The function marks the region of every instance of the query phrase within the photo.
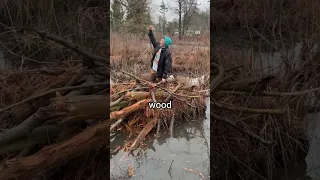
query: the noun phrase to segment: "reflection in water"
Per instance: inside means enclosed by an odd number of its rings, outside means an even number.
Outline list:
[[[0,48],[0,69],[3,69],[12,67],[12,65],[11,61],[10,61],[6,59],[5,58],[3,52],[3,50],[2,52]]]
[[[160,137],[156,139],[152,137],[150,143],[148,136],[146,139],[148,142],[148,149],[145,154],[134,157],[130,156],[126,159],[120,162],[119,161],[125,153],[121,151],[120,152],[111,154],[112,159],[110,163],[111,171],[111,178],[120,179],[119,174],[126,175],[130,163],[134,164],[135,171],[134,176],[130,179],[141,179],[150,180],[154,179],[158,180],[163,179],[163,180],[172,179],[188,179],[192,180],[202,178],[195,173],[188,171],[182,168],[192,169],[199,172],[209,180],[210,169],[209,165],[210,143],[210,123],[209,119],[210,115],[209,99],[207,99],[207,105],[206,116],[209,118],[194,120],[190,120],[185,123],[181,123],[174,127],[172,137],[170,137],[169,130],[161,133]],[[117,135],[113,134],[111,136],[111,151],[115,149],[118,146],[122,145],[126,137],[117,133]]]
[[[316,113],[314,114],[309,114],[309,118],[308,116],[309,122],[309,127],[308,134],[310,139],[309,146],[309,151],[306,157],[307,167],[307,175],[313,178],[314,179],[320,179],[320,113]]]

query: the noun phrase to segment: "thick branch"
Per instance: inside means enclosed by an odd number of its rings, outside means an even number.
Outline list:
[[[105,121],[101,123],[87,129],[79,134],[75,136],[70,139],[58,144],[43,148],[40,152],[35,155],[30,156],[26,157],[20,157],[11,159],[5,161],[0,164],[0,179],[3,180],[20,179],[24,179],[27,177],[32,177],[37,174],[46,170],[58,167],[63,163],[80,155],[84,152],[94,148],[100,147],[103,145],[108,145],[109,143],[108,133],[109,129],[109,121]]]
[[[8,129],[2,132],[0,132],[0,145],[3,145],[9,143],[14,140],[17,139],[21,138],[28,135],[33,129],[37,127],[46,122],[46,118],[53,113],[54,110],[55,112],[55,108],[51,106],[47,106],[49,107],[40,108],[37,112],[32,115],[26,120],[17,126],[14,127],[10,129]]]
[[[158,120],[159,119],[155,118],[150,121],[148,121],[147,125],[146,125],[135,140],[131,146],[129,152],[134,150],[139,145],[141,141],[143,141],[147,134],[149,134],[150,131],[154,128],[158,121]]]
[[[8,143],[4,145],[0,146],[0,154],[3,153],[10,153],[19,150],[38,144],[42,144],[48,142],[49,142],[53,139],[51,138],[57,137],[61,130],[61,126],[59,125],[48,125],[40,127],[34,129],[30,135],[21,139]]]
[[[5,108],[0,110],[0,114],[1,113],[19,105],[23,104],[32,100],[45,96],[49,94],[54,93],[57,91],[68,90],[80,89],[85,88],[97,86],[105,86],[111,84],[108,82],[103,82],[99,83],[96,83],[83,85],[77,86],[64,87],[60,88],[52,89],[43,93],[36,95],[21,101],[15,104],[8,106]]]
[[[134,104],[119,111],[113,112],[110,114],[110,120],[118,119],[123,118],[129,114],[140,109],[145,107],[150,101],[151,103],[151,99],[145,99],[140,101],[139,101]]]

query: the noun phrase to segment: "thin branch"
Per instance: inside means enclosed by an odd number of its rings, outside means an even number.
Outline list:
[[[229,119],[224,117],[222,117],[214,113],[211,113],[212,120],[213,119],[215,119],[225,122],[237,130],[246,134],[259,141],[264,144],[271,145],[275,143],[273,141],[269,141],[264,139],[253,132],[246,128],[247,129],[239,129],[235,123]]]
[[[120,119],[113,124],[112,124],[110,128],[110,132],[112,132],[114,128],[118,126],[123,120],[123,118],[120,118]]]
[[[320,87],[316,88],[301,91],[285,92],[272,92],[264,91],[257,93],[257,95],[272,96],[298,96],[303,95],[317,91],[320,91]],[[244,95],[248,95],[251,93],[239,91],[219,91],[218,94],[233,94]]]
[[[216,107],[228,110],[235,111],[241,111],[247,113],[262,114],[279,115],[283,115],[285,114],[284,110],[280,109],[259,109],[249,108],[239,107],[227,105],[223,105],[219,103],[215,102],[211,102],[211,105]]]
[[[113,102],[110,102],[110,108],[111,108],[117,105],[123,100],[125,96],[124,95],[122,96],[117,100]]]

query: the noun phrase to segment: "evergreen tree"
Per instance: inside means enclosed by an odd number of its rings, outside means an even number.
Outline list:
[[[151,16],[150,11],[149,5],[147,0],[127,0],[127,4],[128,14],[126,18],[126,22],[128,27],[129,32],[137,34],[138,33],[144,33],[146,27],[152,24]]]
[[[122,8],[122,6],[119,2],[119,0],[114,0],[111,6],[112,9],[111,14],[111,29],[114,31],[118,31],[122,23],[123,15],[124,17],[124,12]]]

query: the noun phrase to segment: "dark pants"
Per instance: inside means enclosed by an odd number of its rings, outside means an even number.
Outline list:
[[[150,79],[148,80],[154,83],[160,82],[161,80],[161,78],[160,77],[156,77],[156,70],[155,72],[152,68],[149,73],[149,77]]]

